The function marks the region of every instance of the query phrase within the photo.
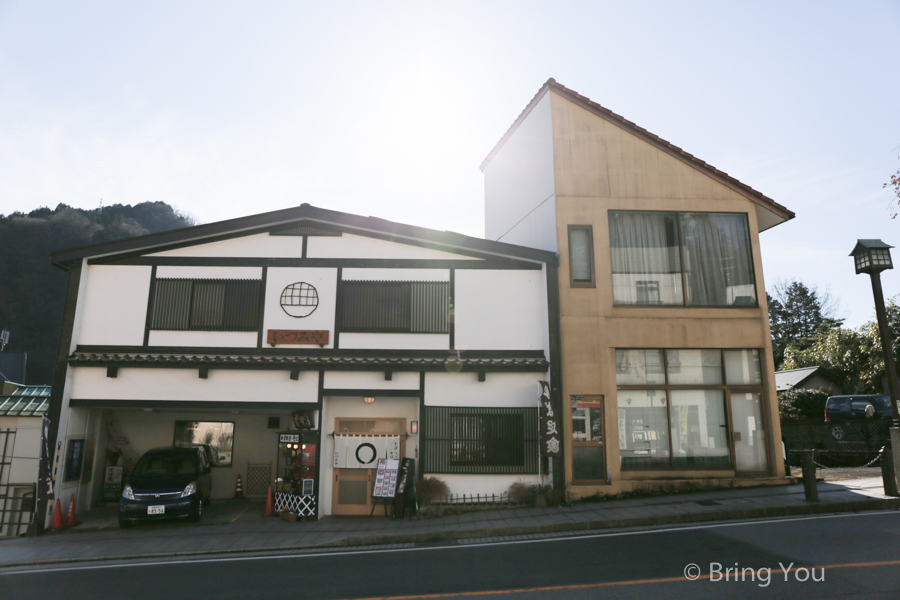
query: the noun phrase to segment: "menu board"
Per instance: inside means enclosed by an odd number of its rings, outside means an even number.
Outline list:
[[[398,459],[378,459],[376,478],[373,493],[373,497],[391,498],[395,497],[396,493],[400,460]]]

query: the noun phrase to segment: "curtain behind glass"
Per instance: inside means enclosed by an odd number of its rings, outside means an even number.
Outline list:
[[[688,291],[688,304],[698,306],[757,305],[752,265],[749,230],[746,214],[691,213],[680,214],[684,249],[685,267]]]
[[[591,254],[591,239],[590,241],[591,230],[586,228],[574,228],[569,230],[571,274],[573,282],[588,283],[592,281]]]
[[[681,265],[675,213],[662,213],[613,211],[609,213],[611,254],[614,303],[619,304],[642,304],[679,305],[684,303],[681,272]],[[653,289],[653,294],[647,294],[647,289]],[[638,289],[645,290],[639,296]]]

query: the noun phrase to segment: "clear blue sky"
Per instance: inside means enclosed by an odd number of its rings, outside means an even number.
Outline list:
[[[550,76],[768,195],[797,213],[797,219],[761,234],[766,283],[795,278],[831,291],[840,301],[848,325],[859,326],[874,314],[868,280],[854,274],[848,254],[857,238],[879,238],[900,247],[900,219],[889,219],[889,193],[881,186],[900,165],[900,2],[562,2],[103,2],[38,3],[0,0],[0,214],[65,203],[80,207],[162,200],[207,222],[305,203],[477,236],[483,235],[483,187],[479,164],[544,81]],[[900,294],[900,268],[883,277],[887,295]]]

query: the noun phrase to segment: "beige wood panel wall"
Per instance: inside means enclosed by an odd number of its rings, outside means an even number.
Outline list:
[[[610,441],[607,451],[607,466],[614,482],[623,479],[619,466],[616,420],[615,348],[753,348],[762,350],[771,475],[783,476],[783,468],[771,346],[756,212],[754,202],[708,176],[594,114],[552,92],[555,186],[557,201],[557,237],[559,244],[564,412],[568,423],[571,417],[570,395],[604,394],[606,405],[605,439]],[[608,220],[609,210],[642,210],[734,212],[748,214],[759,308],[617,307],[613,305]],[[572,288],[569,283],[567,225],[591,225],[593,230],[596,288]],[[690,472],[665,472],[656,475],[667,477],[692,476]],[[626,473],[625,478],[639,477],[652,478],[653,474]],[[566,481],[572,482],[571,464],[567,464]],[[571,456],[571,440],[567,440],[566,456]]]

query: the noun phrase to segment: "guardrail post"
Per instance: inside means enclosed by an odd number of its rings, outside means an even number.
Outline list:
[[[819,502],[816,478],[816,467],[809,452],[802,453],[802,476],[806,501],[811,502]]]
[[[900,497],[900,491],[898,491],[897,480],[895,472],[896,466],[894,460],[894,453],[891,445],[883,447],[881,459],[881,464],[884,492],[885,496]]]

